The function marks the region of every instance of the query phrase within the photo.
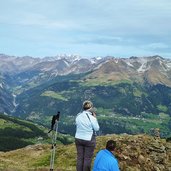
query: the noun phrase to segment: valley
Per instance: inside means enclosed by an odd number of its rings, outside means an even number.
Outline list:
[[[171,71],[171,60],[163,58],[159,56],[141,57],[119,58],[112,57],[84,59],[79,56],[65,56],[47,57],[42,59],[29,57],[17,57],[0,54],[1,67],[0,71],[1,75],[0,99],[1,101],[0,112],[9,115],[32,121],[49,128],[51,118],[57,111],[61,111],[60,131],[74,136],[75,129],[74,120],[77,113],[81,110],[83,101],[87,99],[92,101],[97,110],[97,116],[101,126],[100,135],[104,135],[110,133],[127,133],[132,134],[145,133],[150,134],[150,130],[154,128],[159,128],[161,133],[161,137],[171,137],[171,79],[170,75]]]
[[[49,169],[51,142],[51,136],[48,132],[50,128],[52,116],[56,114],[57,110],[61,112],[58,128],[57,147],[55,162],[55,167],[57,170],[74,171],[76,164],[76,151],[74,142],[75,126],[75,118],[78,112],[82,111],[82,102],[87,99],[92,101],[96,109],[100,130],[97,134],[97,144],[93,159],[98,151],[104,147],[107,140],[114,139],[117,143],[117,147],[115,154],[118,160],[121,171],[129,170],[134,171],[145,169],[143,171],[160,170],[169,170],[171,167],[171,142],[170,144],[171,131],[171,60],[163,58],[159,56],[120,58],[110,57],[85,59],[78,56],[65,56],[47,57],[42,59],[29,57],[17,57],[0,54],[0,137],[0,170],[7,171],[11,170],[16,171],[45,171]]]

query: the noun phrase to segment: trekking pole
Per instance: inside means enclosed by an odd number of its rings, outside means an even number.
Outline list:
[[[51,128],[50,132],[52,129],[52,147],[51,152],[50,167],[50,171],[53,171],[54,167],[55,154],[56,150],[56,143],[58,131],[58,126],[59,116],[60,112],[58,112],[56,116],[55,114],[52,119],[53,126],[52,124],[51,126]]]

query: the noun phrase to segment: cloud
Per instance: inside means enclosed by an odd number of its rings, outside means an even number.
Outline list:
[[[10,46],[7,46],[9,42],[15,42],[12,50],[16,53],[27,51],[35,53],[42,53],[43,56],[44,49],[48,49],[49,53],[57,51],[67,51],[76,53],[93,55],[108,54],[114,55],[115,53],[119,55],[134,53],[140,54],[160,52],[165,54],[170,52],[169,49],[171,41],[168,37],[171,37],[171,0],[145,0],[141,1],[133,0],[123,0],[125,1],[109,0],[85,0],[87,1],[79,0],[49,0],[6,0],[1,2],[0,11],[0,27],[1,31],[0,35],[1,39],[0,41],[1,47],[10,51]],[[34,40],[36,43],[37,49],[32,45]]]
[[[74,43],[79,44],[93,44],[108,45],[114,45],[118,43],[121,43],[123,40],[123,38],[121,37],[108,36],[102,35],[97,35],[93,34],[95,35],[88,35],[84,37],[79,38],[74,40]]]
[[[167,44],[158,42],[159,43],[152,43],[145,46],[145,48],[156,50],[154,49],[168,49],[169,47]]]
[[[73,29],[86,32],[99,32],[100,34],[103,32],[109,32],[113,34],[144,34],[148,33],[153,34],[168,34],[171,29],[171,25],[169,21],[171,20],[171,2],[167,0],[150,0],[152,1],[145,0],[137,2],[136,0],[115,1],[107,0],[103,1],[99,0],[88,0],[84,1],[80,0],[66,0],[60,1],[50,0],[52,1],[39,0],[35,1],[31,0],[30,1],[26,0],[23,1],[19,0],[7,0],[2,3],[1,10],[1,16],[5,16],[7,23],[32,26],[53,29],[67,29],[73,30]],[[4,10],[8,8],[8,11]]]

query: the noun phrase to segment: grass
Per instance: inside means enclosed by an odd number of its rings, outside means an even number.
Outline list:
[[[94,86],[100,86],[98,85],[105,86],[112,86],[123,83],[132,84],[132,81],[130,80],[117,80],[117,81],[115,80],[113,81],[107,78],[108,77],[104,77],[102,78],[97,78],[87,79],[83,82],[80,82],[80,85],[83,86],[89,87]]]
[[[133,94],[135,97],[141,97],[143,93],[143,92],[137,89],[134,89]]]
[[[161,134],[168,137],[171,136],[171,134],[167,127],[169,120],[169,115],[162,113],[158,116],[158,115],[149,114],[148,116],[149,116],[148,118],[140,117],[133,117],[129,116],[129,117],[119,115],[119,114],[112,115],[108,115],[102,116],[104,115],[97,116],[100,123],[105,125],[108,129],[112,129],[114,127],[118,124],[123,126],[128,132],[135,134],[141,133],[145,133],[150,134],[151,129],[155,128],[159,128],[161,130]]]
[[[167,106],[163,105],[157,105],[157,107],[160,111],[165,112],[167,112],[168,109]]]
[[[53,91],[45,91],[45,92],[41,94],[41,96],[45,96],[49,97],[60,100],[65,101],[69,100],[60,94]]]
[[[17,130],[21,129],[22,131],[26,131],[31,132],[32,130],[28,127],[26,127],[22,125],[20,125],[16,123],[9,121],[8,122],[4,120],[0,120],[0,129],[1,129],[9,128],[10,127],[14,129],[19,129]]]
[[[9,152],[2,154],[0,152],[0,170],[3,169],[13,169],[13,171],[25,171],[39,169],[43,168],[48,170],[50,163],[51,149],[51,145],[36,145],[34,146],[29,146],[25,148],[14,151]],[[74,144],[70,145],[57,145],[57,147],[55,159],[55,163],[54,168],[59,168],[66,171],[67,170],[75,170],[76,160],[76,149]]]
[[[47,133],[45,133],[45,128],[41,126],[33,124],[32,122],[25,121],[20,119],[4,115],[0,115],[0,137],[1,135],[0,142],[0,151],[7,151],[16,149],[27,146],[27,145],[31,144],[40,143],[44,143],[46,139],[48,139]]]
[[[98,115],[102,115],[103,117],[103,115],[107,116],[111,116],[112,114],[112,109],[106,109],[102,107],[98,108],[97,107],[97,111]]]

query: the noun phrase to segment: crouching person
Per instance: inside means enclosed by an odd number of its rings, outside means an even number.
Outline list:
[[[109,140],[106,145],[106,149],[100,150],[97,155],[95,159],[94,164],[93,171],[119,171],[119,169],[118,162],[113,153],[116,146],[116,142],[112,140]]]

